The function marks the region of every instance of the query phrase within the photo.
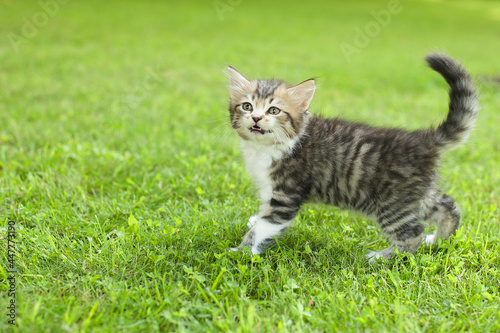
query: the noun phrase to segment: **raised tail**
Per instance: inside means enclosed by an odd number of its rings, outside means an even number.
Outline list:
[[[449,112],[447,118],[435,131],[435,141],[440,151],[444,152],[454,148],[466,141],[474,127],[477,116],[480,109],[476,91],[474,84],[470,76],[460,63],[443,54],[430,54],[425,57],[426,61],[431,68],[441,74],[450,86],[449,97],[450,97],[449,108]]]

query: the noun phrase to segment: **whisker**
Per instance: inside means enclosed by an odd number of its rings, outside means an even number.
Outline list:
[[[235,133],[232,131],[228,131],[222,139],[220,144],[219,145],[219,149],[220,149],[226,145],[226,142],[229,137],[233,134]]]
[[[214,135],[214,139],[218,139],[222,138],[226,136],[232,132],[229,128],[224,128],[226,127],[222,128]]]
[[[208,133],[213,133],[213,132],[221,129],[222,128],[227,129],[225,128],[230,129],[230,124],[224,123],[223,124],[219,124],[219,125],[211,129]]]

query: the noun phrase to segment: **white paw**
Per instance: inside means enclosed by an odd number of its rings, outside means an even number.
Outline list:
[[[248,228],[252,228],[256,221],[257,217],[258,216],[253,215],[255,216],[252,216],[250,217],[248,222],[247,225]]]
[[[429,234],[431,235],[426,235],[425,239],[424,240],[424,241],[427,246],[429,246],[435,243],[436,241],[435,235],[433,234]]]
[[[252,257],[255,255],[261,253],[259,252],[254,252],[252,249],[250,252],[244,249],[245,248],[237,247],[232,247],[234,248],[229,248],[228,251],[233,252],[240,252],[245,255],[249,255],[247,256]]]

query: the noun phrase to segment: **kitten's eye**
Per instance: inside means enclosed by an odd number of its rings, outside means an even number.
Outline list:
[[[272,115],[276,115],[280,113],[281,111],[281,110],[275,107],[271,107],[268,111],[268,113]]]
[[[246,111],[252,111],[253,109],[252,105],[249,103],[243,103],[242,105],[242,109]]]

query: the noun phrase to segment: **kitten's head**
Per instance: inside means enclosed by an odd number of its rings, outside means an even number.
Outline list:
[[[307,122],[308,110],[315,88],[315,83],[313,79],[305,81],[295,86],[291,86],[280,80],[249,80],[233,67],[228,67],[228,73],[230,80],[230,96],[231,100],[229,108],[231,124],[235,131],[245,140],[255,141],[270,145],[293,140],[302,133]]]

